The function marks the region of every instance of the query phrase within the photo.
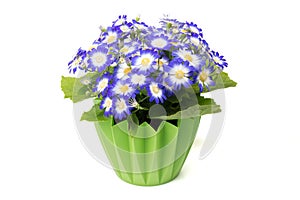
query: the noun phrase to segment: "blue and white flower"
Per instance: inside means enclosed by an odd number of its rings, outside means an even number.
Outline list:
[[[165,79],[169,86],[171,86],[175,89],[178,90],[182,87],[181,86],[187,87],[186,88],[191,86],[192,82],[189,77],[190,76],[190,72],[192,72],[193,68],[191,67],[187,61],[183,63],[177,60],[173,60],[172,62],[171,60],[169,67],[167,67],[165,71],[168,72],[169,76]]]
[[[180,58],[185,61],[188,61],[190,64],[191,65],[197,69],[199,66],[201,62],[201,60],[199,56],[194,54],[190,51],[182,49],[178,49],[180,50],[173,52],[174,55],[179,57]]]
[[[127,17],[127,15],[119,15],[118,19],[114,21],[113,21],[112,25],[113,23],[113,27],[122,25],[122,24],[126,23]]]
[[[201,39],[200,39],[198,34],[194,33],[192,33],[190,37],[189,35],[189,42],[197,47],[201,44]]]
[[[129,82],[125,81],[118,80],[120,81],[116,81],[118,82],[113,86],[112,91],[115,95],[126,97],[130,97],[130,96],[134,95],[135,91],[135,90]]]
[[[155,63],[156,59],[158,59],[158,53],[152,50],[141,50],[139,56],[136,56],[132,58],[132,68],[142,72],[151,71],[153,70],[153,66]]]
[[[146,89],[147,89],[148,94],[150,98],[149,100],[150,102],[154,101],[158,104],[159,103],[163,103],[166,98],[165,94],[164,96],[164,91],[162,85],[158,84],[159,83],[152,82],[152,83],[148,85]]]
[[[110,80],[110,76],[109,75],[105,75],[101,77],[98,77],[96,80],[96,84],[93,90],[93,92],[95,92],[102,93],[104,90],[108,88]]]
[[[194,22],[189,23],[187,22],[184,28],[188,30],[188,32],[194,33],[197,34],[202,38],[203,36],[202,29],[197,26],[197,24],[192,23]]]
[[[171,44],[171,40],[166,36],[162,34],[158,36],[149,36],[146,38],[146,42],[148,46],[154,48],[162,50],[168,50],[170,49],[172,45]]]
[[[97,70],[100,72],[105,70],[112,62],[112,56],[108,54],[108,49],[102,46],[98,46],[96,49],[92,49],[89,53],[89,58],[87,62],[88,62],[88,68],[90,68],[94,71]]]
[[[132,22],[134,26],[135,27],[139,30],[143,30],[147,28],[149,26],[143,22],[139,22],[136,20],[132,20]]]
[[[145,74],[141,73],[134,73],[130,75],[130,82],[135,86],[140,86],[141,88],[145,86],[147,84],[149,80],[147,79],[149,79]]]
[[[76,54],[73,58],[68,64],[69,73],[75,73],[77,70],[77,68],[81,68],[81,66],[86,57],[87,53],[86,51],[81,49],[82,48],[79,48]]]
[[[116,77],[119,79],[125,80],[129,78],[129,75],[132,70],[130,66],[126,64],[128,63],[125,62],[123,62],[119,64],[117,70]]]
[[[104,38],[103,43],[106,43],[107,45],[111,45],[117,42],[118,42],[119,36],[119,31],[118,33],[117,29],[112,28],[108,28],[107,32],[103,35],[105,35],[105,40]]]
[[[133,25],[130,21],[129,23],[125,22],[125,23],[119,26],[119,29],[124,33],[129,33],[131,30]]]
[[[217,52],[213,51],[212,50],[210,54],[212,58],[216,65],[217,65],[221,68],[223,69],[223,68],[228,66],[228,63],[227,63],[225,58]]]
[[[101,101],[100,108],[101,109],[105,110],[104,111],[104,115],[107,117],[112,114],[113,101],[110,97],[106,97]]]
[[[121,97],[117,98],[116,97],[113,101],[113,114],[115,118],[116,119],[121,120],[125,119],[129,114],[130,116],[130,107],[127,100]]]
[[[137,51],[138,48],[140,44],[136,42],[128,42],[130,43],[125,43],[123,47],[120,49],[120,53],[124,54],[125,56],[129,56]]]
[[[196,82],[198,82],[200,91],[201,93],[203,90],[205,85],[209,90],[209,86],[214,86],[215,84],[215,83],[212,78],[213,77],[211,77],[214,70],[213,67],[207,67],[209,68],[204,68],[200,70],[200,71],[196,77]]]
[[[157,59],[155,65],[153,65],[153,68],[156,70],[163,71],[163,69],[166,65],[167,67],[169,63],[169,59],[168,58],[164,56],[164,57]]]

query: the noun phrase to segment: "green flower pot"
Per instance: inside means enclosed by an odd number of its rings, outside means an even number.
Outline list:
[[[137,127],[133,134],[129,134],[128,127],[128,123],[126,120],[114,125],[112,118],[108,120],[95,122],[95,126],[100,140],[108,158],[117,175],[123,180],[131,184],[145,186],[151,186],[163,184],[169,182],[178,176],[187,157],[196,135],[200,120],[200,117],[184,119],[177,120],[177,127],[166,121],[161,122],[160,126],[155,131],[146,121]]]

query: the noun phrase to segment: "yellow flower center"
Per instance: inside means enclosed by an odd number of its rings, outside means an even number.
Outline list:
[[[187,54],[183,57],[190,62],[192,62],[193,59],[191,55],[189,54]]]
[[[148,58],[143,58],[141,62],[142,66],[144,66],[144,67],[149,65],[150,61],[150,59]]]
[[[125,68],[123,72],[125,75],[126,75],[131,72],[131,68],[127,67],[129,68]]]
[[[126,53],[130,50],[126,47],[123,47],[120,51],[122,53]]]
[[[160,90],[158,87],[159,86],[154,85],[153,87],[152,85],[152,91],[156,94],[158,94]]]
[[[112,101],[111,100],[107,100],[105,103],[105,107],[108,108],[112,105]]]
[[[208,74],[204,72],[201,72],[199,78],[199,79],[201,82],[205,82],[208,77]]]
[[[129,88],[127,85],[124,85],[120,87],[120,91],[123,93],[127,92]]]
[[[107,84],[104,80],[103,82],[99,84],[99,88],[102,89],[106,87]]]
[[[163,63],[164,64],[160,59],[158,62],[158,66],[161,67],[163,67]]]
[[[178,79],[182,79],[184,76],[184,72],[181,70],[177,70],[175,74],[175,77]]]
[[[107,38],[107,42],[110,43],[114,42],[116,38],[116,37],[112,35]]]

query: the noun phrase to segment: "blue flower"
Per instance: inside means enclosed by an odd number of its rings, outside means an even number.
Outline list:
[[[163,86],[157,83],[153,82],[147,86],[146,89],[150,98],[149,100],[150,102],[154,101],[158,104],[159,102],[163,103],[166,98],[166,96],[164,94]]]
[[[107,89],[108,89],[109,84],[111,76],[110,78],[110,75],[106,74],[101,77],[99,77],[96,79],[96,83],[94,89],[93,87],[93,92],[96,92],[101,93],[105,91]]]
[[[146,75],[148,74],[138,72],[130,74],[130,83],[134,86],[139,86],[140,88],[144,88],[144,86],[146,86],[149,82],[150,80],[148,76]]]
[[[168,66],[169,62],[169,60],[166,56],[162,56],[162,57],[156,60],[155,65],[153,65],[153,68],[156,70],[163,71],[164,67]]]
[[[117,69],[116,74],[116,78],[120,79],[125,80],[129,78],[129,74],[131,73],[132,69],[130,66],[128,66],[126,62],[121,62],[123,63],[120,63],[116,69]]]
[[[132,29],[133,24],[130,22],[127,23],[126,21],[125,23],[119,26],[118,28],[124,33],[129,33]]]
[[[197,26],[197,24],[192,23],[194,22],[189,23],[187,22],[184,28],[188,30],[188,32],[192,33],[196,33],[197,34],[202,38],[203,36],[202,29]]]
[[[83,62],[86,57],[87,53],[86,51],[81,49],[82,48],[79,48],[75,56],[74,57],[68,64],[69,73],[73,72],[74,74],[77,70],[77,68],[81,68],[81,66]]]
[[[156,35],[158,36],[151,35],[147,37],[146,38],[146,44],[150,47],[161,50],[168,50],[172,47],[171,42],[168,37],[162,34],[160,35]]]
[[[118,42],[120,36],[120,32],[117,28],[113,27],[108,27],[107,32],[104,33],[105,38],[104,39],[102,42],[108,45],[112,45]]]
[[[131,108],[128,102],[128,100],[122,97],[118,97],[120,98],[114,98],[113,101],[112,106],[113,104],[113,114],[115,119],[121,120],[125,119],[129,114],[130,116],[130,108]]]
[[[196,68],[197,69],[198,69],[201,63],[201,60],[199,56],[195,54],[194,55],[191,51],[183,49],[179,49],[178,51],[174,51],[173,54],[174,56],[178,56],[180,58],[185,61],[188,61],[190,65]]]
[[[212,50],[210,54],[212,58],[216,65],[217,65],[221,68],[223,69],[223,68],[228,66],[228,63],[227,63],[225,58],[217,52],[213,51]]]
[[[153,66],[155,63],[156,59],[160,58],[159,57],[157,52],[152,50],[141,50],[139,56],[136,56],[132,58],[132,68],[134,69],[138,69],[136,70],[144,72],[149,71],[154,71]]]
[[[94,71],[97,70],[100,72],[105,70],[112,62],[112,56],[110,55],[108,55],[108,49],[103,46],[98,46],[97,49],[92,49],[89,53],[89,58],[87,62],[88,62],[88,68],[90,68]]]
[[[113,101],[110,97],[106,97],[101,101],[100,108],[100,109],[104,110],[104,115],[107,117],[111,115],[112,113]]]
[[[147,28],[149,26],[143,22],[138,22],[138,21],[133,19],[132,22],[134,26],[135,27],[140,30],[143,30]]]
[[[113,27],[122,25],[123,24],[127,22],[126,19],[127,21],[127,15],[119,15],[117,20],[113,21],[112,25],[113,23]]]
[[[190,43],[197,47],[201,44],[201,39],[200,39],[198,34],[194,33],[192,33],[189,37],[188,35],[189,41]]]
[[[125,55],[127,57],[131,56],[133,54],[137,51],[138,48],[139,50],[140,43],[136,42],[127,42],[129,43],[125,43],[123,47],[121,47],[119,51],[120,53]]]
[[[193,69],[189,64],[187,61],[182,63],[178,60],[175,60],[171,61],[168,67],[167,66],[165,71],[169,73],[169,75],[165,80],[168,84],[170,86],[174,86],[172,87],[176,90],[178,90],[182,87],[181,86],[187,87],[186,88],[191,86],[192,82],[189,77],[191,72],[193,71]]]
[[[210,50],[210,48],[207,42],[205,41],[207,40],[201,39],[201,48],[202,52],[209,52]]]
[[[167,30],[169,29],[175,34],[179,33],[179,29],[181,29],[184,24],[185,23],[180,22],[176,19],[171,19],[167,17],[166,17],[162,19],[161,18],[160,24],[161,22],[162,28],[163,28]]]
[[[114,86],[112,86],[112,92],[116,95],[126,97],[130,97],[135,96],[135,92],[136,92],[132,85],[127,81],[118,80]]]
[[[211,65],[211,67],[201,69],[197,75],[196,78],[196,82],[198,82],[199,86],[200,92],[204,92],[203,91],[205,85],[209,91],[209,86],[215,86],[215,82],[213,81],[212,77],[211,77],[214,70],[214,69]]]

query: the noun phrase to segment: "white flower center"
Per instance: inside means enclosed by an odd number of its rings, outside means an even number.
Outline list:
[[[213,60],[217,63],[221,63],[221,61],[219,57],[214,57]]]
[[[143,75],[139,75],[135,74],[132,76],[132,80],[131,80],[133,84],[143,84],[145,81],[145,76]]]
[[[105,64],[107,60],[107,56],[104,54],[100,52],[95,53],[92,57],[92,61],[94,65],[94,66],[99,67]]]
[[[124,101],[122,100],[118,100],[116,104],[117,110],[121,111],[122,112],[126,107],[126,105]]]
[[[130,30],[128,26],[124,25],[119,28],[124,32],[128,32]]]
[[[154,39],[151,43],[151,45],[158,48],[162,48],[166,46],[167,45],[167,41],[161,38],[158,38]]]

